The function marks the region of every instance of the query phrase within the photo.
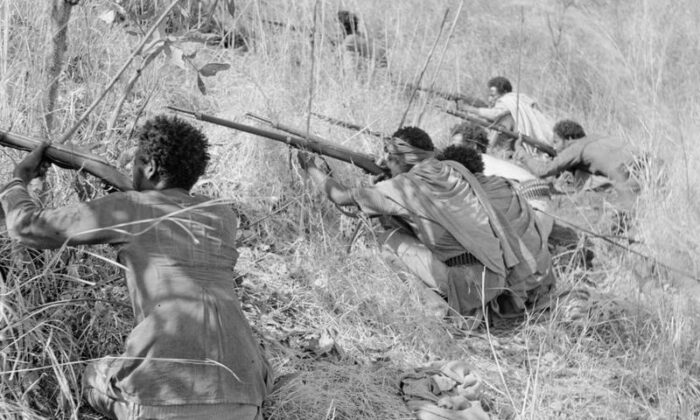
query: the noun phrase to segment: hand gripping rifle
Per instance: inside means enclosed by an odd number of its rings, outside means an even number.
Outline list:
[[[378,175],[383,174],[384,170],[376,164],[372,156],[357,152],[314,135],[307,136],[301,130],[281,124],[256,116],[255,118],[268,124],[279,130],[286,131],[287,135],[243,124],[189,110],[168,106],[171,110],[189,115],[199,120],[245,132],[281,142],[294,147],[337,159],[355,165],[371,174]]]
[[[553,147],[538,140],[532,137],[505,129],[482,118],[464,111],[457,111],[441,106],[436,106],[449,115],[452,115],[480,126],[486,129],[494,130],[512,139],[522,139],[523,142],[535,148],[552,156],[556,156],[556,152]]]
[[[46,159],[60,167],[77,170],[83,170],[101,179],[107,184],[119,190],[124,191],[133,190],[132,180],[123,174],[116,168],[101,158],[94,155],[78,149],[71,145],[53,143],[46,150],[44,156]],[[40,140],[31,138],[1,130],[0,131],[0,145],[6,146],[21,150],[31,151],[43,142]]]

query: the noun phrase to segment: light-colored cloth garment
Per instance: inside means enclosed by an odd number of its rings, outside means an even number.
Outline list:
[[[481,154],[484,165],[484,175],[489,176],[498,176],[519,182],[537,179],[537,177],[526,169],[511,162],[497,157],[486,154]]]
[[[400,392],[408,407],[415,412],[418,419],[423,420],[487,420],[491,418],[483,409],[480,402],[483,391],[483,381],[466,362],[459,360],[445,362],[435,362],[423,367],[417,368],[403,376],[399,383]]]
[[[543,112],[536,101],[527,95],[510,92],[503,95],[496,100],[492,108],[478,108],[478,114],[490,120],[498,123],[501,118],[508,115],[512,117],[514,125],[512,129],[517,132],[534,138],[550,146],[553,144],[553,129],[554,123],[552,119]]]
[[[127,285],[133,307],[136,325],[128,337],[124,354],[109,360],[106,381],[91,384],[97,391],[113,400],[147,406],[164,406],[210,404],[238,404],[260,406],[271,385],[271,370],[242,312],[234,289],[233,270],[237,257],[235,242],[237,219],[226,204],[210,204],[205,197],[195,197],[180,189],[116,193],[91,201],[54,209],[40,209],[33,203],[21,182],[12,182],[3,192],[0,200],[7,216],[8,231],[12,237],[33,248],[58,248],[65,244],[111,244],[120,246],[118,260],[125,268]]]

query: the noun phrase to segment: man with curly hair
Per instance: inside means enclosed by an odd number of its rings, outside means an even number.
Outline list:
[[[242,311],[234,289],[233,270],[238,256],[235,245],[237,218],[226,204],[190,194],[190,189],[205,171],[209,158],[207,139],[198,129],[175,117],[158,116],[146,122],[139,131],[137,152],[133,164],[133,191],[115,193],[90,201],[53,209],[41,209],[31,200],[26,187],[27,183],[45,172],[42,156],[48,145],[44,144],[28,155],[14,170],[14,178],[2,191],[0,198],[10,236],[29,247],[44,249],[58,249],[66,245],[109,244],[119,247],[118,261],[125,267],[126,281],[134,312],[136,326],[126,340],[125,352],[119,356],[104,358],[87,366],[83,378],[84,395],[92,407],[110,418],[125,419],[160,418],[261,419],[260,407],[271,386],[271,370]]]
[[[545,294],[554,286],[555,280],[552,270],[552,260],[548,247],[548,239],[554,221],[549,217],[539,217],[524,197],[520,194],[511,181],[499,176],[484,176],[484,163],[482,159],[483,155],[475,149],[451,144],[437,155],[437,159],[443,161],[449,160],[459,163],[472,173],[479,182],[495,209],[501,212],[519,238],[521,249],[521,253],[532,256],[535,263],[533,274],[529,276],[519,276],[518,271],[521,267],[516,266],[510,273],[506,281],[507,287],[509,291],[498,297],[501,306],[509,305],[521,309],[526,305],[534,304],[538,298]],[[519,264],[526,264],[527,258]]]
[[[463,108],[507,130],[517,132],[536,139],[545,144],[552,146],[552,119],[545,115],[536,100],[525,94],[513,92],[511,83],[506,77],[498,76],[489,80],[487,84],[489,91],[488,99],[490,108],[480,108],[468,106]],[[514,147],[514,140],[493,130],[490,136],[490,148],[495,154],[508,158],[512,155]],[[537,155],[536,151],[528,147],[528,154]]]
[[[494,175],[503,177],[516,182],[520,185],[526,186],[537,182],[539,190],[548,190],[548,184],[544,183],[544,188],[542,188],[543,182],[534,175],[522,167],[503,159],[485,153],[489,145],[488,135],[485,129],[475,124],[469,122],[465,122],[455,125],[450,132],[450,141],[452,145],[470,148],[475,150],[481,154],[480,158],[483,162],[484,168],[483,173],[488,176]]]
[[[560,120],[554,127],[554,146],[557,151],[557,156],[547,163],[531,157],[517,145],[518,150],[516,156],[536,175],[540,177],[557,176],[567,171],[573,172],[577,187],[582,187],[592,174],[608,178],[619,194],[623,205],[628,206],[634,199],[634,194],[638,191],[639,187],[635,181],[631,180],[629,168],[634,164],[634,156],[622,145],[610,138],[587,136],[582,126],[573,120]]]
[[[385,140],[385,153],[379,164],[388,167],[392,177],[368,187],[347,188],[317,168],[311,156],[305,153],[299,155],[300,164],[331,201],[339,205],[356,205],[369,216],[390,216],[391,223],[385,223],[387,230],[379,238],[388,255],[415,274],[433,293],[427,294],[428,304],[438,315],[444,315],[447,309],[441,296],[447,296],[447,303],[457,314],[481,318],[482,297],[490,307],[499,312],[499,306],[495,298],[505,292],[506,278],[517,283],[523,278],[533,275],[536,269],[532,256],[522,254],[518,237],[506,219],[493,205],[474,176],[462,166],[454,162],[434,159],[434,146],[428,134],[416,127],[404,127],[393,134],[392,138]]]

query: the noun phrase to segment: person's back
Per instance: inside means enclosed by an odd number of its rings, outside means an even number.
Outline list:
[[[475,175],[493,207],[504,216],[514,235],[519,238],[520,262],[509,271],[506,281],[509,292],[498,298],[502,305],[508,302],[510,308],[502,308],[504,312],[516,312],[548,291],[553,286],[555,281],[551,268],[551,258],[547,243],[552,226],[551,220],[538,217],[525,198],[520,195],[511,181],[499,176],[486,176],[483,172],[485,166],[480,153],[475,149],[462,146],[451,145],[439,154],[438,159],[456,162]]]
[[[554,144],[558,154],[548,163],[531,158],[521,151],[516,154],[533,173],[542,178],[550,176],[557,176],[566,171],[572,172],[576,176],[577,184],[581,185],[589,175],[599,175],[607,177],[615,184],[618,189],[626,190],[633,187],[628,185],[629,175],[628,165],[633,163],[634,157],[622,144],[608,137],[593,137],[587,136],[580,124],[570,120],[561,120],[555,126]]]
[[[145,405],[178,404],[259,404],[267,393],[259,373],[267,368],[241,309],[234,288],[233,271],[237,258],[235,243],[237,218],[227,205],[208,203],[208,198],[192,196],[181,188],[117,194],[109,197],[110,206],[99,205],[104,211],[128,213],[132,223],[119,229],[130,234],[124,236],[119,258],[127,269],[127,282],[137,324],[127,339],[125,359],[114,374],[119,380],[114,383],[115,388],[132,395],[133,400]]]
[[[605,176],[616,182],[624,182],[628,180],[629,176],[628,165],[632,163],[634,159],[633,155],[627,150],[625,146],[608,137],[593,137],[587,136],[580,139],[570,147],[579,148],[581,155],[581,164],[574,169],[583,170],[592,174]]]
[[[39,208],[29,197],[25,183],[39,175],[45,145],[31,153],[15,170],[15,179],[7,185],[0,196],[10,236],[28,246],[44,249],[60,248],[65,245],[110,244],[120,247],[118,260],[125,269],[127,286],[137,325],[126,339],[125,351],[121,356],[104,358],[88,364],[83,377],[84,394],[91,406],[108,417],[121,419],[144,418],[259,418],[261,405],[271,385],[271,371],[242,312],[234,289],[233,270],[237,257],[235,246],[237,218],[226,205],[190,195],[189,190],[203,173],[209,160],[207,140],[202,133],[177,118],[157,117],[145,123],[138,136],[139,145],[133,164],[133,185],[136,191],[114,193],[94,200],[53,209]]]

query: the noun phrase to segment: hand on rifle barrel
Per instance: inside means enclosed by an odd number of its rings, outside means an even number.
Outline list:
[[[528,154],[525,149],[523,145],[523,141],[521,136],[515,142],[513,147],[514,153],[512,158],[516,161],[523,162],[528,156]]]
[[[42,177],[45,175],[50,166],[50,162],[44,159],[44,153],[51,143],[47,142],[43,142],[26,156],[21,162],[17,164],[12,175],[16,178],[20,178],[25,184],[29,183],[32,179]]]
[[[311,168],[316,168],[315,160],[315,156],[308,152],[301,150],[297,151],[297,160],[299,164],[302,169],[307,170]]]

